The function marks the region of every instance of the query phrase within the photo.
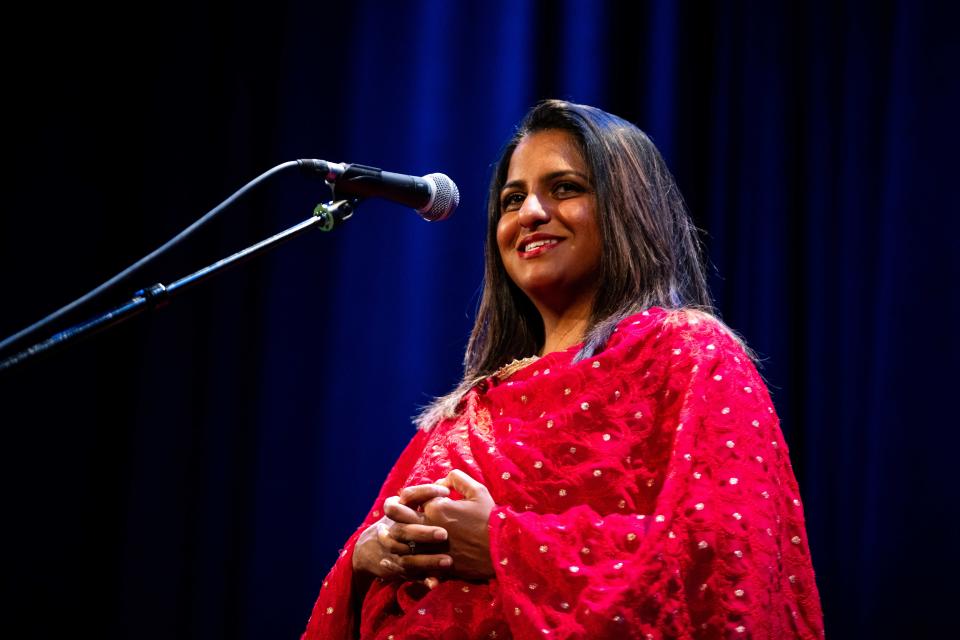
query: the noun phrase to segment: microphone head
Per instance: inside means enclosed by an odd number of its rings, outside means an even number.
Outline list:
[[[433,195],[429,202],[422,208],[417,210],[422,217],[429,221],[439,221],[448,218],[454,211],[459,204],[460,196],[457,185],[447,176],[441,173],[433,173],[422,177],[433,187]]]

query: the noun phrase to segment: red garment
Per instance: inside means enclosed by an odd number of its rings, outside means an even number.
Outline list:
[[[358,614],[361,637],[400,640],[416,638],[823,638],[822,615],[806,538],[802,506],[786,448],[767,390],[742,346],[717,322],[704,314],[653,309],[622,321],[603,353],[571,365],[578,347],[545,356],[503,382],[489,381],[469,392],[459,416],[417,433],[390,473],[372,509],[325,580],[303,639],[353,638]],[[375,581],[366,594],[353,594],[352,550],[358,534],[381,517],[382,502],[405,486],[436,481],[457,467],[487,486],[497,506],[490,517],[490,549],[497,577],[483,583],[448,579],[431,591],[419,583]]]

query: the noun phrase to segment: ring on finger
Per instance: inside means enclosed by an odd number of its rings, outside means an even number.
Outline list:
[[[416,550],[416,542],[413,540],[409,540],[405,542],[408,546],[411,554],[415,554]]]

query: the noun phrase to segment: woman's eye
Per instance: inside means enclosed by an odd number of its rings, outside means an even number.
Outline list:
[[[581,193],[585,190],[577,184],[566,182],[555,185],[554,192],[557,196],[562,197]]]
[[[501,207],[502,211],[511,211],[519,209],[524,199],[524,195],[521,193],[511,193],[504,197],[501,202]]]

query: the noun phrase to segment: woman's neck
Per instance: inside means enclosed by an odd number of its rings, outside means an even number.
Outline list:
[[[592,308],[587,307],[567,311],[560,315],[541,312],[544,326],[544,345],[539,355],[545,355],[552,352],[564,350],[582,341],[589,327]]]

